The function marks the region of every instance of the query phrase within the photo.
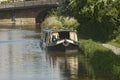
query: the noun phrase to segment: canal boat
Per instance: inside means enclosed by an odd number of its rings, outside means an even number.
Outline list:
[[[43,29],[41,33],[41,37],[40,44],[41,48],[46,50],[49,51],[55,51],[59,52],[57,51],[62,52],[77,52],[79,48],[78,44],[79,45],[77,34],[78,33],[74,30],[64,29]]]

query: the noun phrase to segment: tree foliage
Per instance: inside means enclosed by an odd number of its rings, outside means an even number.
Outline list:
[[[85,36],[89,38],[91,38],[98,41],[106,41],[111,39],[117,36],[118,34],[119,33],[115,34],[114,34],[118,29],[120,26],[120,1],[118,0],[65,0],[61,2],[60,3],[60,7],[58,9],[58,15],[62,15],[67,16],[65,15],[73,16],[78,20],[81,25],[79,26],[81,27],[78,27],[79,34],[83,36]]]

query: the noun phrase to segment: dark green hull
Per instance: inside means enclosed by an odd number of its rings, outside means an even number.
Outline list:
[[[74,44],[69,43],[68,45],[64,45],[63,43],[60,44],[51,46],[47,46],[47,51],[58,52],[78,52],[79,48],[79,46]]]

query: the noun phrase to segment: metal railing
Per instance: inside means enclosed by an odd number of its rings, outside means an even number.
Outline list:
[[[19,2],[7,3],[0,4],[0,9],[8,8],[12,8],[23,7],[35,6],[42,5],[47,5],[54,4],[58,4],[58,1],[60,0],[36,0],[32,1],[23,1]]]

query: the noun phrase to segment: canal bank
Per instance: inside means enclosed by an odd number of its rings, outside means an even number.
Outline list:
[[[30,25],[32,24],[21,25],[23,24],[19,25],[17,25],[13,23],[9,24],[5,23],[6,24],[1,23],[3,24],[0,24],[0,28],[11,29],[16,29],[29,30],[34,30],[41,31],[40,26],[39,24],[35,24],[34,26],[34,24]]]
[[[14,24],[19,25],[36,25],[35,20],[34,18],[18,18],[14,21],[13,21],[10,19],[0,19],[0,24],[2,25],[7,24],[5,25],[10,25]]]
[[[91,64],[94,70],[95,76],[95,77],[99,79],[95,79],[98,80],[120,80],[120,65],[119,65],[120,63],[119,56],[115,55],[112,51],[104,47],[100,44],[92,41],[93,40],[80,40],[80,47],[82,50],[84,54],[89,60],[89,61]]]
[[[113,51],[116,55],[120,55],[120,48],[114,46],[109,44],[102,44],[103,46]]]

